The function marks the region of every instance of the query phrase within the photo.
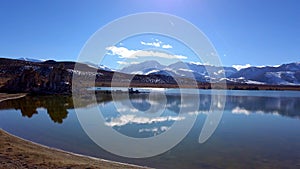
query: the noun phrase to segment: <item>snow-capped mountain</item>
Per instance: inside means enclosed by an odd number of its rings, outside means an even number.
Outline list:
[[[99,69],[107,71],[113,71],[115,70],[111,69],[108,67],[104,65],[98,65],[93,63],[87,62],[83,63],[86,64],[91,67],[97,69]]]
[[[197,81],[202,82],[218,81],[225,80],[229,82],[243,83],[254,84],[291,85],[300,85],[300,62],[291,63],[287,64],[283,64],[279,66],[270,66],[250,67],[238,70],[233,67],[220,67],[216,66],[193,63],[176,62],[167,66],[161,64],[155,61],[147,61],[137,64],[133,64],[124,68],[118,71],[125,73],[147,75],[157,74],[160,75],[174,76],[190,78],[195,78]]]
[[[120,70],[120,72],[134,74],[148,75],[153,74],[184,77],[196,79],[198,81],[204,82],[208,82],[212,79],[217,79],[226,76],[226,77],[231,75],[237,72],[238,71],[234,68],[230,67],[220,67],[209,65],[202,65],[194,63],[190,63],[178,62],[171,64],[167,66],[161,64],[156,61],[148,61],[128,66]]]
[[[227,77],[237,72],[237,71],[235,68],[231,67],[221,67],[210,65],[206,65],[194,63],[190,63],[178,62],[168,66],[167,68],[172,70],[176,70],[177,73],[182,76],[187,77],[191,76],[191,74],[199,81],[204,81],[202,80],[208,81],[217,79]]]
[[[299,85],[300,83],[300,62],[294,62],[296,63],[283,64],[279,66],[275,66],[255,67],[251,67],[243,69],[242,69],[236,73],[229,76],[229,78],[234,79],[239,79],[250,80],[268,84],[285,85]]]
[[[31,58],[22,57],[20,58],[17,59],[19,60],[32,62],[43,62],[46,60],[39,59],[35,59]]]
[[[104,65],[99,65],[98,68],[99,69],[107,71],[114,71],[114,70]]]
[[[148,75],[148,74],[156,72],[165,68],[166,66],[163,65],[156,61],[152,61],[152,60],[150,61],[146,61],[141,63],[135,64],[133,64],[129,66],[122,68],[124,69],[119,70],[124,73],[135,74]]]

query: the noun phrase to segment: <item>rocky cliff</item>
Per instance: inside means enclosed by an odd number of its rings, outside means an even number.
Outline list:
[[[23,71],[20,74],[6,82],[3,87],[0,88],[0,91],[10,93],[23,92],[41,94],[71,94],[71,85],[72,73],[65,69],[63,63],[55,67],[25,67]]]

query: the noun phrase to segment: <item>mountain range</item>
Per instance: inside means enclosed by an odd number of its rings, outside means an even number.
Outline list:
[[[0,58],[0,91],[9,92],[30,92],[47,94],[56,93],[71,93],[72,77],[79,77],[80,90],[93,85],[100,86],[111,86],[113,78],[114,80],[114,85],[121,87],[128,87],[128,82],[131,87],[151,87],[174,88],[179,87],[177,82],[180,82],[182,88],[195,88],[193,79],[196,79],[198,88],[209,89],[215,84],[226,82],[226,86],[216,87],[224,90],[224,87],[228,89],[265,90],[300,90],[300,62],[289,63],[278,66],[270,66],[250,67],[238,70],[233,67],[225,67],[192,63],[179,62],[168,65],[163,65],[156,61],[147,61],[137,64],[133,64],[118,70],[111,69],[103,65],[99,65],[88,63],[81,63],[70,61],[56,61],[52,60],[42,61],[37,61],[29,59],[12,59]]]
[[[254,66],[238,70],[233,67],[224,67],[194,63],[177,62],[166,66],[159,63],[155,61],[147,61],[137,64],[133,64],[123,68],[119,71],[123,73],[133,74],[150,75],[150,74],[175,76],[195,79],[199,82],[217,82],[225,80],[230,83],[260,84],[277,85],[300,85],[300,62],[289,63],[278,66],[262,66],[256,67]]]
[[[133,87],[178,87],[175,80],[171,76],[157,75],[132,75],[115,71],[112,70],[102,65],[99,66],[86,63],[82,63],[71,61],[58,61],[50,60],[39,62],[34,62],[22,59],[14,59],[0,58],[0,92],[18,93],[21,92],[39,94],[70,94],[75,91],[71,91],[73,82],[72,80],[75,76],[77,84],[75,82],[77,92],[84,90],[95,85],[98,86],[111,86],[113,79],[117,79],[114,83],[115,85],[127,87],[129,81],[129,85]],[[183,84],[189,85],[191,80],[186,78],[180,78]]]

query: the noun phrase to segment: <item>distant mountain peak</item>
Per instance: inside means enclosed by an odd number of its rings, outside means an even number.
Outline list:
[[[40,59],[36,59],[24,57],[21,57],[16,60],[19,60],[25,61],[36,62],[43,62],[46,60]]]
[[[247,64],[243,65],[232,65],[232,67],[239,71],[239,70],[251,67],[251,65],[250,64]]]
[[[149,71],[153,71],[155,69],[160,70],[166,67],[166,66],[161,64],[157,61],[153,60],[147,60],[149,61],[140,62],[142,63],[132,64],[127,66],[121,69],[120,72],[127,73],[131,73],[136,72],[134,73],[138,72],[138,74],[144,74],[146,75]]]
[[[104,65],[99,65],[89,62],[84,62],[84,64],[86,64],[90,67],[97,69],[105,70],[108,71],[114,71],[112,69]]]

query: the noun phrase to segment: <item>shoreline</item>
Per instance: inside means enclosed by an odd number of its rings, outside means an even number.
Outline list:
[[[5,100],[16,99],[24,97],[28,94],[26,93],[20,93],[12,94],[4,93],[0,93],[0,102],[5,101]]]
[[[176,84],[158,84],[138,83],[131,83],[128,87],[128,84],[119,83],[114,85],[113,87],[138,88],[172,88],[202,89],[208,90],[211,89],[232,90],[273,90],[294,91],[300,91],[300,85],[281,85],[261,84],[256,84],[236,83],[209,83],[205,82],[201,83],[200,82],[196,84],[191,85],[187,84],[182,84],[180,87]],[[95,86],[92,87],[111,87],[111,83],[110,81],[108,82],[95,82]],[[195,85],[197,85],[197,87],[195,88]]]
[[[74,168],[78,169],[85,168],[92,168],[99,169],[97,168],[117,169],[121,168],[128,169],[144,169],[149,168],[132,164],[117,162],[98,158],[69,152],[39,144],[13,135],[2,129],[0,129],[0,143],[1,141],[0,150],[0,168],[30,168],[34,167],[41,168]]]

